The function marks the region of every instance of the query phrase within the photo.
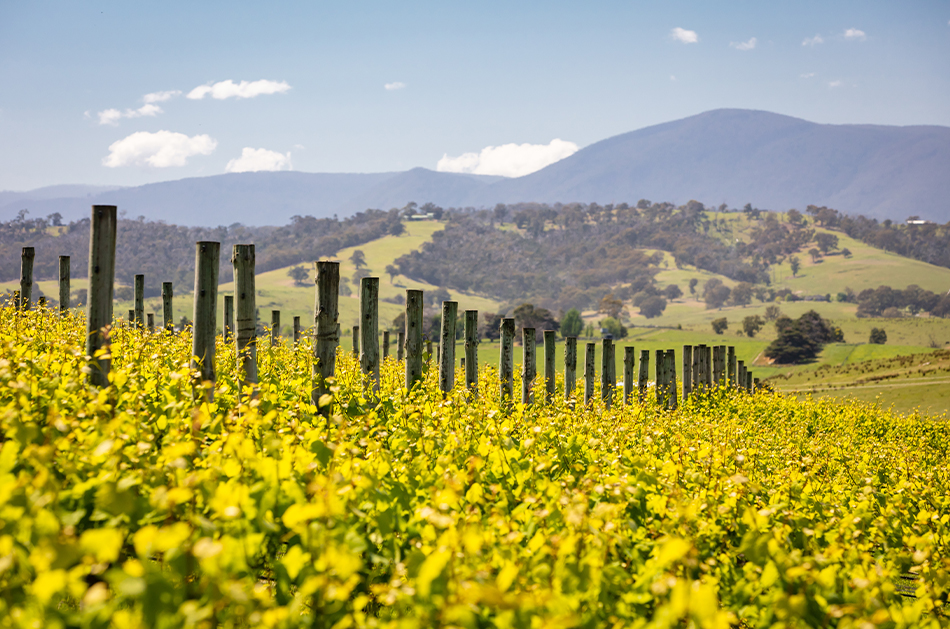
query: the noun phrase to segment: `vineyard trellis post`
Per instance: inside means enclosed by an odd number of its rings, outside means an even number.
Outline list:
[[[612,405],[613,392],[616,379],[615,372],[614,348],[612,339],[606,338],[602,340],[602,351],[601,360],[602,364],[601,377],[601,396],[605,409],[609,410]]]
[[[373,391],[379,391],[380,365],[378,319],[378,307],[379,277],[363,277],[360,281],[360,349],[359,358],[362,371],[372,379]]]
[[[327,381],[335,375],[336,350],[339,343],[338,304],[339,294],[339,263],[331,261],[317,261],[315,265],[315,297],[314,320],[315,333],[312,400],[315,405],[319,406],[321,396],[330,392]],[[329,416],[329,404],[319,411]]]
[[[565,337],[564,362],[564,396],[566,401],[570,402],[575,390],[576,380],[577,356],[577,337],[573,336]]]
[[[693,349],[691,345],[683,345],[683,353],[682,357],[683,371],[682,381],[684,402],[692,393],[692,370],[693,358],[692,360]]]
[[[115,271],[116,227],[117,206],[93,205],[91,214],[89,268],[88,272],[89,286],[87,293],[87,323],[86,356],[91,361],[89,377],[90,384],[97,386],[107,386],[111,362],[109,354],[109,328],[112,324],[113,316],[113,295]],[[104,354],[97,356],[98,350],[104,350]]]
[[[390,331],[385,329],[382,333],[383,342],[382,340],[382,359],[384,360],[389,357],[390,343]]]
[[[405,344],[405,378],[406,388],[411,390],[416,383],[422,381],[423,353],[422,337],[423,317],[423,291],[410,289],[406,293]]]
[[[556,350],[556,332],[553,330],[546,330],[543,332],[544,354],[545,399],[547,404],[552,404],[556,391],[556,372],[555,368]]]
[[[225,343],[231,340],[234,333],[234,299],[233,295],[226,295],[224,298],[224,313],[223,336]]]
[[[638,395],[641,403],[646,399],[648,386],[650,354],[649,350],[640,350],[640,359],[638,375]]]
[[[691,392],[700,390],[703,385],[701,377],[701,346],[692,346],[691,369]]]
[[[737,388],[745,388],[745,370],[744,361],[738,359],[737,364]]]
[[[135,318],[135,312],[134,308],[128,310],[127,326],[130,330],[134,327],[135,323],[134,324]]]
[[[162,282],[163,325],[164,329],[170,333],[174,332],[173,303],[173,282]],[[225,325],[228,325],[227,308],[225,310]],[[225,340],[226,342],[228,339],[226,327]]]
[[[629,345],[624,347],[623,366],[623,400],[625,405],[630,405],[632,400],[634,380],[635,356],[635,347]]]
[[[713,379],[712,364],[712,347],[708,346],[704,346],[703,355],[703,363],[704,387],[708,390],[712,388]]]
[[[500,325],[500,354],[499,358],[500,402],[503,405],[513,399],[513,349],[515,329],[515,320],[512,318],[503,318]]]
[[[675,410],[678,405],[678,393],[677,376],[675,356],[675,350],[671,349],[666,351],[666,372],[668,383],[668,409]]]
[[[731,386],[735,387],[737,382],[737,360],[735,348],[734,346],[729,346],[727,350],[728,370],[728,379]]]
[[[147,319],[147,328],[149,333],[152,334],[154,333],[154,313],[148,313],[146,317]]]
[[[718,387],[722,384],[725,362],[724,348],[721,346],[713,346],[713,385]]]
[[[355,324],[352,328],[352,351],[354,356],[359,360],[360,352],[360,326]]]
[[[727,348],[724,344],[719,346],[720,364],[720,377],[717,379],[716,386],[724,386],[727,381],[727,370],[728,366],[727,359]]]
[[[401,330],[397,332],[397,361],[402,362],[404,358],[405,344],[405,332]]]
[[[235,291],[235,345],[239,375],[240,391],[248,385],[256,385],[258,381],[257,358],[256,317],[255,246],[251,244],[234,244],[232,251],[232,260]]]
[[[594,396],[595,371],[596,342],[587,342],[585,349],[584,382],[584,405],[591,404]]]
[[[294,348],[296,348],[298,344],[301,337],[301,316],[293,316],[293,338]]]
[[[522,376],[522,404],[533,404],[533,387],[536,377],[536,330],[532,327],[524,327],[522,330],[522,345],[523,351]]]
[[[271,310],[271,346],[272,348],[278,345],[280,338],[280,310]]]
[[[59,309],[61,313],[68,311],[70,307],[70,263],[71,261],[70,256],[59,255]]]
[[[33,276],[33,270],[35,255],[35,247],[23,247],[21,251],[20,299],[16,309],[26,311],[31,310]]]
[[[141,330],[145,328],[144,306],[144,288],[145,278],[144,274],[135,274],[133,284],[134,324],[137,329]]]
[[[655,397],[657,402],[660,407],[665,407],[667,398],[666,366],[665,355],[665,350],[658,350],[655,350]]]
[[[200,241],[196,243],[193,321],[192,368],[200,370],[202,381],[216,382],[215,365],[216,314],[220,253],[220,242]],[[213,388],[209,392],[209,399],[213,397]]]
[[[477,347],[479,342],[478,335],[478,310],[466,310],[464,321],[465,348],[464,365],[465,370],[466,386],[473,394],[477,394],[478,382],[478,372]]]
[[[455,382],[455,345],[458,305],[458,301],[443,301],[440,336],[439,371],[439,383],[440,389],[444,396],[454,388]]]

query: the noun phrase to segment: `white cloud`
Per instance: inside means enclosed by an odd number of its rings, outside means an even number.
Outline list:
[[[167,101],[176,96],[182,93],[177,90],[169,90],[146,94],[141,98],[145,104],[137,109],[126,109],[125,112],[113,108],[107,109],[98,113],[100,125],[110,125],[114,126],[118,125],[118,121],[123,118],[152,117],[164,112],[161,108],[154,103]]]
[[[143,102],[146,103],[164,102],[181,94],[181,90],[168,90],[166,91],[162,91],[146,94],[143,98]]]
[[[451,157],[446,154],[437,162],[436,171],[449,172],[519,177],[536,171],[571,155],[580,149],[575,143],[554,138],[549,144],[509,144],[485,147],[480,153],[466,153],[457,157]]]
[[[846,40],[855,41],[864,41],[866,38],[866,33],[860,29],[850,28],[845,31],[843,35]]]
[[[188,158],[195,155],[208,155],[214,151],[218,142],[207,135],[198,135],[191,137],[181,133],[162,130],[154,133],[148,132],[137,132],[115,142],[109,146],[109,155],[102,160],[103,165],[112,168],[131,165],[146,165],[159,168],[186,165]]]
[[[208,95],[215,99],[221,100],[233,97],[240,99],[251,98],[261,95],[266,95],[278,93],[284,93],[291,89],[290,85],[283,81],[260,80],[251,82],[243,81],[236,83],[231,80],[219,82],[196,87],[187,94],[187,99],[199,100]]]
[[[266,171],[292,170],[291,153],[283,154],[263,148],[257,149],[244,147],[240,157],[230,160],[227,164],[225,170],[232,173]]]
[[[820,35],[816,34],[814,37],[808,38],[802,41],[802,46],[813,46],[824,43],[824,39]]]
[[[383,86],[386,90],[391,91],[403,89],[407,86],[405,83],[396,81],[398,82],[387,83]]]
[[[816,76],[816,73],[812,72],[808,73],[804,73],[800,75],[800,78],[807,79]]]
[[[755,48],[757,44],[757,38],[752,36],[748,41],[744,42],[730,42],[729,46],[741,51],[746,51],[751,50]]]
[[[671,38],[684,44],[696,43],[699,41],[698,34],[694,31],[684,29],[680,27],[676,27],[671,30],[670,34]]]
[[[833,89],[839,87],[843,85],[843,81],[839,79],[840,80],[829,81],[828,83],[828,87]]]
[[[100,125],[117,125],[119,120],[123,116],[122,112],[116,109],[108,109],[98,113]]]

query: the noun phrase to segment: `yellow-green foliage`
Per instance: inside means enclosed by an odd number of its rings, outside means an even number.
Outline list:
[[[562,403],[499,410],[492,368],[481,370],[482,398],[470,403],[460,388],[443,401],[433,372],[412,394],[401,388],[402,368],[390,359],[384,366],[378,401],[372,401],[351,355],[340,353],[329,420],[310,403],[310,348],[259,346],[261,386],[249,404],[236,405],[233,351],[219,343],[216,401],[207,404],[188,364],[189,338],[114,330],[112,387],[90,391],[82,377],[83,320],[43,311],[21,314],[2,308],[0,321],[0,625],[24,627],[246,626],[397,627],[939,626],[945,624],[950,580],[950,490],[946,463],[950,436],[947,424],[891,416],[874,407],[715,392],[666,413],[651,403],[571,411]]]

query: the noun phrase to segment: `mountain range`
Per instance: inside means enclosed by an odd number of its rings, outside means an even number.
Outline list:
[[[285,225],[293,215],[344,216],[369,208],[404,207],[408,201],[432,202],[445,207],[493,207],[496,203],[561,202],[635,203],[642,198],[681,204],[693,198],[713,207],[722,204],[780,210],[824,204],[845,213],[900,221],[911,215],[943,223],[950,221],[950,127],[934,126],[830,125],[763,111],[720,109],[622,134],[598,142],[536,172],[517,178],[439,172],[418,168],[403,172],[348,174],[288,172],[235,173],[163,182],[133,187],[55,186],[24,193],[0,192],[0,219],[8,220],[25,208],[35,217],[58,212],[67,220],[86,216],[91,204],[114,204],[129,217],[141,216],[184,225]]]

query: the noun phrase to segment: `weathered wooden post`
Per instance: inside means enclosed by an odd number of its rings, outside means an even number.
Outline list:
[[[383,338],[382,347],[382,359],[384,360],[389,357],[390,335],[390,330],[384,330],[382,334]]]
[[[556,332],[553,330],[546,330],[543,332],[544,354],[545,399],[546,404],[552,404],[556,391],[556,377],[555,364],[556,358],[555,354],[556,350]]]
[[[65,312],[69,310],[70,306],[70,256],[65,256],[61,255],[59,259],[59,308],[60,312]]]
[[[625,405],[630,405],[632,400],[634,381],[633,375],[635,364],[635,348],[629,345],[624,347],[623,366],[623,399]]]
[[[720,364],[720,377],[717,379],[716,386],[722,386],[726,384],[727,380],[727,348],[724,344],[719,346]]]
[[[278,345],[280,338],[280,310],[271,310],[271,348],[275,347]]]
[[[667,404],[667,392],[666,369],[665,350],[655,350],[655,394],[658,405],[665,408]]]
[[[616,378],[615,373],[615,369],[614,348],[612,339],[602,339],[602,353],[601,360],[602,364],[601,377],[601,396],[604,403],[605,409],[609,410],[612,406],[612,401]]]
[[[746,372],[746,388],[749,393],[754,393],[753,382],[753,378],[752,371],[747,369]]]
[[[640,360],[638,376],[638,391],[639,399],[641,403],[645,400],[648,388],[649,370],[650,354],[649,350],[640,350]]]
[[[404,358],[405,342],[405,332],[401,330],[402,331],[397,331],[397,361],[401,362]]]
[[[170,333],[174,332],[174,327],[175,323],[173,317],[173,282],[162,282],[163,328]],[[227,304],[228,296],[225,299],[225,325],[228,325],[231,319],[228,316]],[[227,334],[228,330],[226,327],[225,338],[226,342],[229,338]],[[232,299],[232,310],[233,308],[233,297]]]
[[[362,371],[372,379],[372,386],[374,391],[378,391],[380,382],[380,363],[378,317],[378,301],[379,277],[363,277],[360,281],[360,349],[359,359]]]
[[[130,329],[134,328],[135,324],[135,313],[134,309],[128,309],[128,322],[127,327]]]
[[[478,310],[466,310],[464,319],[465,351],[464,363],[466,382],[467,388],[473,393],[477,393],[478,379],[477,347],[479,342],[478,335]]]
[[[725,361],[721,353],[721,346],[712,346],[712,369],[713,373],[712,380],[714,386],[719,386],[721,383],[723,373],[723,369]]]
[[[444,396],[454,388],[455,382],[455,348],[458,302],[454,301],[442,301],[442,314],[440,335],[439,380],[440,389]]]
[[[752,388],[753,392],[755,392],[759,391],[760,385],[760,379],[758,378],[753,378],[752,381]]]
[[[216,316],[220,252],[220,242],[200,241],[196,245],[193,325],[192,368],[200,371],[202,381],[216,382],[215,366]],[[209,391],[209,399],[213,397],[213,392]]]
[[[433,355],[433,345],[431,339],[426,339],[426,348],[425,352],[426,356],[426,363],[430,363],[432,359]]]
[[[728,359],[728,381],[731,386],[735,387],[737,383],[737,361],[735,347],[730,345],[727,350],[728,354],[727,361]]]
[[[533,387],[536,376],[536,345],[535,328],[524,327],[523,330],[523,352],[522,377],[522,404],[528,404],[533,403]]]
[[[737,388],[745,388],[745,370],[744,361],[738,359],[737,364]]]
[[[319,261],[315,263],[315,282],[316,286],[314,324],[315,330],[312,402],[319,406],[320,397],[330,392],[326,381],[335,376],[335,365],[336,351],[339,344],[338,304],[339,296],[339,262]],[[320,412],[326,415],[330,414],[328,404]]]
[[[682,358],[683,362],[683,397],[684,403],[692,392],[692,365],[693,361],[692,354],[692,345],[683,345],[683,354]]]
[[[109,351],[109,331],[113,318],[113,294],[115,270],[116,220],[116,206],[94,205],[92,209],[90,229],[89,284],[87,295],[87,325],[86,356],[90,363],[89,383],[95,386],[107,386],[111,362]],[[104,355],[97,356],[98,350],[104,350]]]
[[[591,404],[594,396],[595,371],[596,342],[587,342],[585,350],[584,381],[585,379],[584,396],[584,401],[585,405]]]
[[[147,328],[149,333],[152,334],[154,333],[154,313],[147,313]]]
[[[675,354],[675,350],[671,349],[666,351],[666,370],[668,382],[668,408],[672,410],[676,409],[678,405],[677,380]]]
[[[20,301],[18,305],[18,309],[26,311],[31,309],[33,277],[33,270],[35,255],[35,247],[23,247],[21,253]]]
[[[249,385],[254,385],[258,383],[256,330],[257,322],[256,315],[255,246],[251,244],[234,244],[232,250],[232,261],[235,292],[235,345],[239,375],[239,392]]]
[[[352,350],[355,357],[359,360],[360,350],[360,326],[355,324],[352,328]]]
[[[570,401],[575,389],[576,379],[577,357],[577,337],[570,336],[565,338],[564,361],[564,394],[565,400]]]
[[[144,274],[135,274],[133,286],[134,294],[134,323],[136,328],[141,330],[145,328],[144,305],[144,286],[145,278]]]
[[[691,391],[698,391],[702,389],[701,368],[701,351],[700,346],[692,346],[691,384]]]
[[[500,389],[500,400],[502,405],[513,399],[513,346],[515,330],[515,322],[513,318],[503,318],[500,327],[500,346],[499,367]]]
[[[233,295],[226,295],[224,298],[224,314],[223,333],[224,341],[227,342],[231,340],[234,333],[234,300]]]
[[[301,316],[293,316],[293,337],[294,347],[296,348],[298,344],[301,337]]]
[[[704,385],[707,390],[711,389],[713,381],[712,360],[712,348],[708,346],[704,346],[704,352],[703,357],[704,363],[703,367],[704,375]]]
[[[706,366],[706,362],[705,355],[707,347],[705,344],[701,344],[695,347],[697,361],[698,365],[694,376],[693,383],[695,387],[700,389],[705,388],[706,378],[705,372]]]
[[[422,337],[423,319],[423,291],[409,289],[406,295],[405,344],[406,361],[405,370],[405,378],[406,388],[411,390],[416,383],[422,381],[423,351]],[[400,351],[402,348],[402,343],[400,343]]]

